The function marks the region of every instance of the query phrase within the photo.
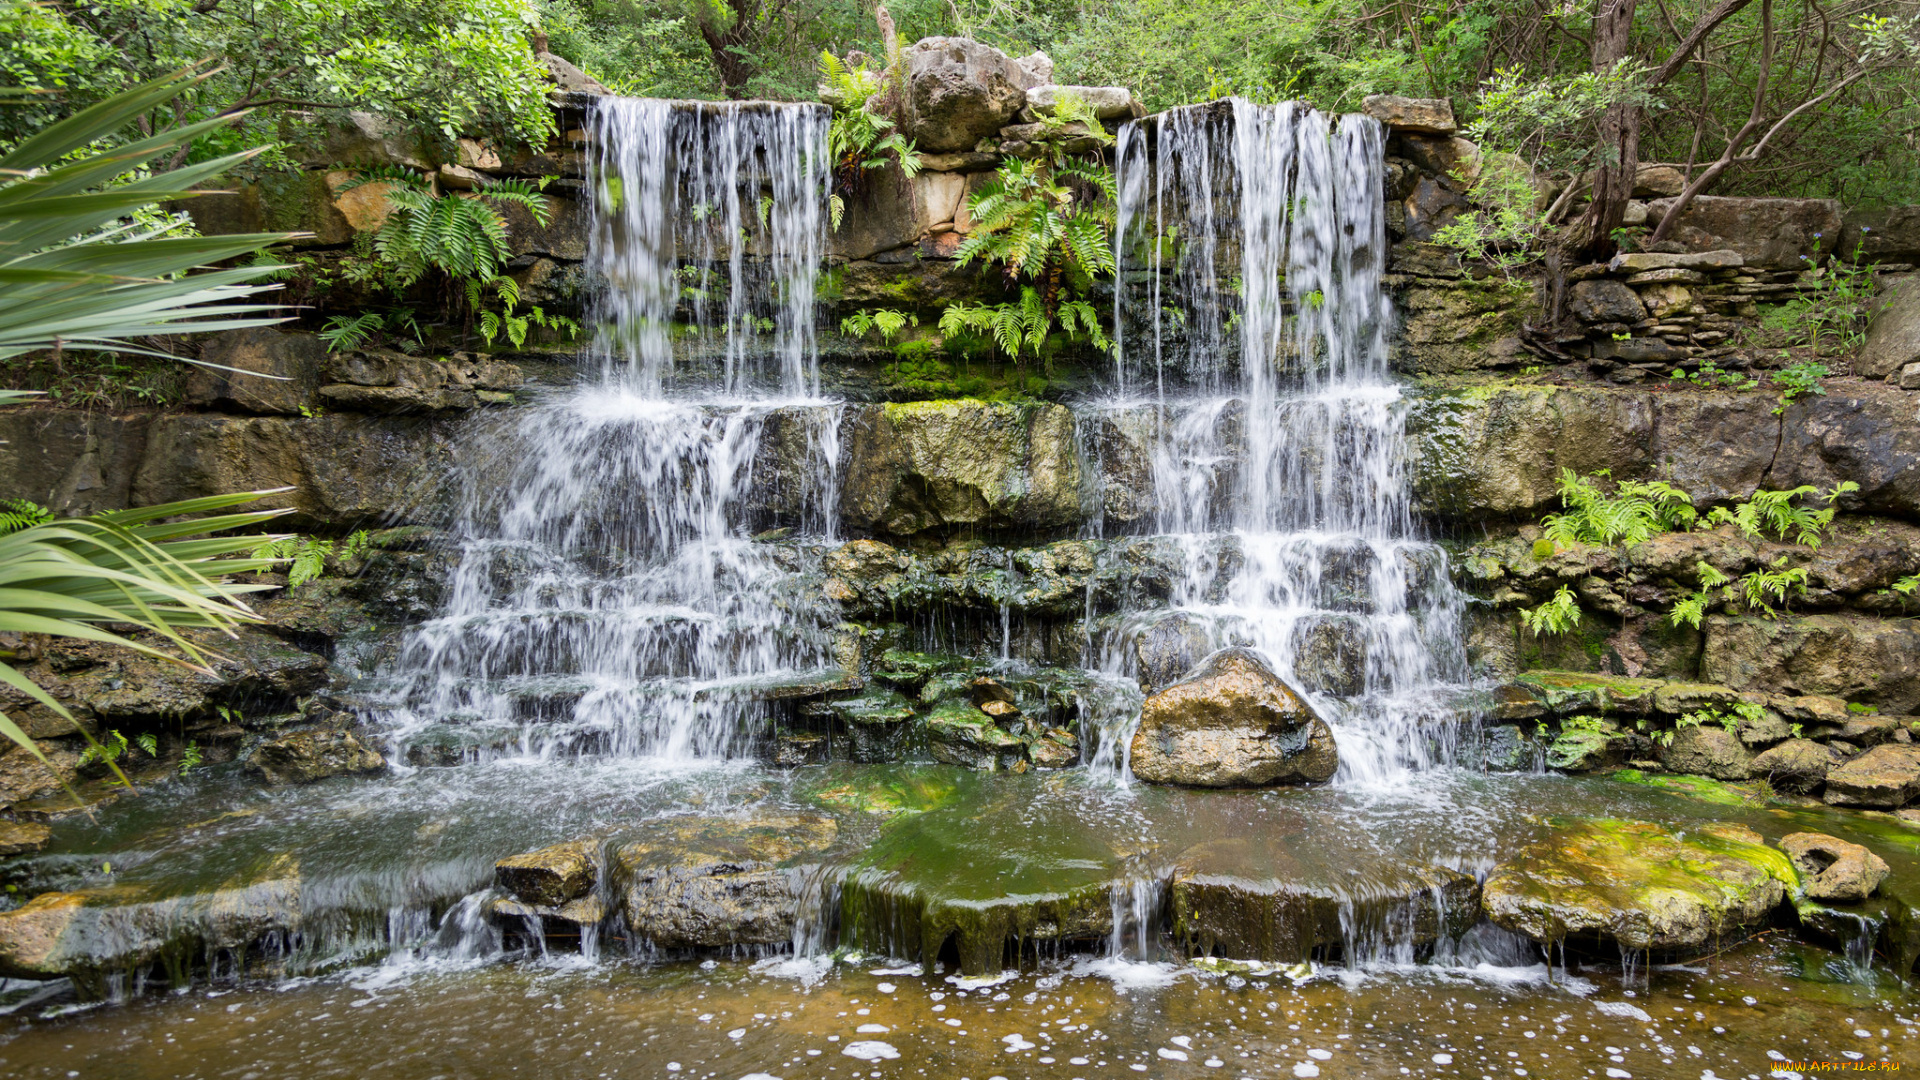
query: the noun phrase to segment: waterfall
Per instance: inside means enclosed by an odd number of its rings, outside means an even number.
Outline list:
[[[399,748],[448,743],[470,755],[586,753],[706,760],[739,754],[752,734],[757,685],[831,665],[817,604],[751,533],[778,520],[819,541],[834,536],[839,406],[820,399],[814,282],[824,255],[827,109],[819,106],[600,99],[588,115],[592,217],[589,268],[601,288],[592,310],[595,335],[580,385],[523,411],[515,425],[474,436],[457,523],[458,556],[444,613],[411,631],[400,652]],[[805,475],[758,476],[799,443]]]
[[[1175,586],[1173,609],[1203,621],[1214,645],[1247,644],[1260,650],[1335,725],[1344,783],[1381,783],[1450,759],[1454,690],[1466,681],[1459,612],[1443,550],[1417,537],[1405,468],[1404,401],[1386,362],[1393,314],[1384,289],[1383,132],[1377,121],[1358,115],[1331,118],[1297,103],[1265,106],[1236,99],[1170,111],[1124,129],[1116,152],[1121,283],[1115,299],[1118,397],[1103,408],[1148,415],[1156,509],[1150,528],[1181,545],[1188,572]],[[1125,670],[1125,633],[1111,642],[1106,669]],[[1136,633],[1161,615],[1132,619]]]

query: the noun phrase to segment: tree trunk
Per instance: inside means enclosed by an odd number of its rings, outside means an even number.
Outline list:
[[[726,25],[706,14],[698,19],[699,32],[708,47],[724,93],[729,99],[740,100],[749,97],[748,83],[759,74],[758,64],[750,58],[749,50],[757,28],[758,4],[742,2],[731,5],[713,5],[733,17]]]
[[[1612,234],[1622,224],[1627,201],[1631,198],[1637,168],[1640,109],[1632,102],[1619,102],[1609,107],[1600,121],[1600,158],[1593,183],[1592,200],[1587,216],[1584,247],[1589,257],[1597,261],[1611,257],[1617,246]],[[1592,69],[1599,74],[1608,73],[1631,54],[1631,32],[1635,10],[1635,0],[1602,0],[1593,25]]]

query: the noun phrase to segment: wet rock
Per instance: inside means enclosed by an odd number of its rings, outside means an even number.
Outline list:
[[[1889,809],[1898,808],[1920,797],[1920,746],[1891,743],[1868,750],[1865,754],[1828,771],[1824,800],[1831,805],[1870,807]]]
[[[935,708],[926,719],[928,751],[937,761],[966,768],[985,771],[1008,770],[1027,760],[1026,742],[1003,728],[979,707],[960,701],[949,701]]]
[[[1779,842],[1799,874],[1805,897],[1813,901],[1848,903],[1863,901],[1873,894],[1890,872],[1888,864],[1866,847],[1823,834],[1802,832],[1783,836]]]
[[[1481,282],[1424,280],[1406,289],[1399,299],[1403,310],[1399,362],[1422,374],[1443,374],[1513,366],[1532,354],[1508,355],[1494,347],[1497,342],[1513,339],[1535,302],[1532,288],[1524,282],[1514,283],[1497,276]]]
[[[1451,103],[1448,99],[1420,99],[1387,94],[1371,94],[1363,98],[1362,111],[1388,127],[1402,131],[1440,135],[1452,135],[1457,129]]]
[[[1189,613],[1173,612],[1155,619],[1133,635],[1131,649],[1135,674],[1143,693],[1150,695],[1180,680],[1215,648],[1207,625]]]
[[[598,896],[586,895],[557,906],[539,905],[504,897],[495,899],[489,907],[489,915],[497,921],[512,920],[540,920],[544,932],[550,935],[557,929],[563,934],[577,934],[582,927],[596,926],[604,919],[607,909],[605,902]],[[552,927],[552,923],[564,924],[560,927]]]
[[[303,407],[313,406],[326,350],[319,338],[311,334],[285,333],[271,327],[255,327],[213,335],[201,354],[202,362],[220,367],[192,367],[184,388],[184,399],[191,405],[262,414],[299,415]]]
[[[808,732],[778,734],[772,739],[766,753],[767,763],[780,768],[795,768],[810,765],[825,764],[830,758],[831,741],[826,734]]]
[[[1646,310],[1638,294],[1630,287],[1621,282],[1609,279],[1590,279],[1574,283],[1569,290],[1569,307],[1574,316],[1583,322],[1594,323],[1636,323],[1646,318]]]
[[[500,860],[494,865],[495,884],[526,904],[548,907],[558,907],[591,891],[598,877],[598,855],[600,843],[597,839],[584,839],[554,845]]]
[[[51,838],[51,829],[42,823],[0,820],[0,857],[36,852],[44,848]]]
[[[1028,749],[1029,759],[1036,768],[1049,769],[1069,768],[1079,763],[1081,754],[1079,738],[1063,728],[1051,728],[1030,742]]]
[[[1483,734],[1483,760],[1486,770],[1494,772],[1520,772],[1533,771],[1543,763],[1543,749],[1524,729],[1513,725],[1500,724],[1488,727]]]
[[[956,221],[968,192],[968,176],[956,171],[923,172],[909,179],[895,169],[872,172],[864,205],[858,212],[848,214],[841,228],[830,234],[831,253],[853,260],[865,260],[910,245],[924,237],[934,226]],[[950,284],[941,287],[944,292],[955,287]]]
[[[1766,847],[1758,833],[1737,825],[1714,824],[1681,834],[1644,821],[1577,820],[1556,822],[1549,832],[1493,872],[1483,887],[1486,916],[1497,925],[1544,944],[1566,942],[1588,948],[1604,943],[1668,956],[1693,954],[1718,947],[1760,924],[1782,900],[1795,874],[1783,855]]]
[[[294,733],[262,744],[247,758],[247,768],[269,784],[278,785],[309,783],[332,777],[377,772],[387,768],[384,757],[352,731],[331,728]]]
[[[610,851],[610,875],[629,930],[657,949],[679,949],[786,943],[791,938],[798,899],[796,864],[830,847],[838,833],[835,820],[819,815],[803,814],[729,818],[669,819],[649,824],[641,836],[614,844]]]
[[[1675,772],[1703,775],[1722,780],[1744,780],[1753,776],[1754,762],[1753,754],[1736,734],[1716,725],[1702,725],[1677,727],[1670,743],[1660,749],[1660,762],[1668,769]]]
[[[1311,617],[1302,621],[1295,634],[1293,674],[1306,690],[1323,694],[1346,697],[1356,696],[1365,690],[1367,642],[1364,626],[1359,619],[1347,616]]]
[[[1628,739],[1616,726],[1603,722],[1597,726],[1563,727],[1546,749],[1545,763],[1551,768],[1570,773],[1594,772],[1619,766],[1627,759]]]
[[[1546,707],[1550,714],[1560,716],[1589,713],[1641,716],[1653,712],[1659,692],[1666,686],[1662,681],[1582,672],[1538,670],[1523,673],[1516,680],[1517,685],[1529,689]]]
[[[1792,738],[1757,755],[1751,763],[1751,775],[1767,780],[1775,790],[1792,794],[1813,794],[1823,786],[1832,763],[1829,751],[1822,745],[1809,739]]]
[[[1080,499],[1081,471],[1072,415],[1064,406],[991,403],[968,399],[882,406],[853,440],[855,446],[872,448],[871,467],[849,473],[840,504],[849,521],[903,536],[954,525],[984,528],[1057,528],[1077,523],[1083,515]]]
[[[834,702],[829,705],[832,714],[845,725],[848,739],[848,756],[852,761],[864,763],[881,763],[901,760],[905,753],[915,713],[911,702],[901,694],[882,688],[871,688],[862,696]]]
[[[1311,853],[1294,844],[1278,844],[1251,838],[1226,838],[1197,845],[1178,856],[1168,892],[1174,935],[1188,952],[1281,963],[1302,962],[1328,950],[1339,950],[1353,963],[1464,933],[1479,917],[1479,885],[1472,876],[1438,866],[1380,864],[1353,853]]]
[[[1231,647],[1212,654],[1187,678],[1146,699],[1131,747],[1131,764],[1136,776],[1148,782],[1223,787],[1323,781],[1332,776],[1338,763],[1332,732],[1310,707],[1250,650]]]
[[[997,49],[964,37],[935,37],[920,40],[905,50],[911,119],[907,131],[917,147],[930,152],[970,151],[980,139],[992,137],[1027,104],[1026,89],[1034,85],[1032,73]]]
[[[105,997],[107,978],[156,961],[165,961],[179,982],[210,950],[240,950],[275,932],[295,934],[302,924],[299,864],[292,856],[280,854],[203,891],[168,894],[157,886],[117,885],[71,892],[44,893],[0,916],[0,976],[40,979],[71,976],[84,998]]]

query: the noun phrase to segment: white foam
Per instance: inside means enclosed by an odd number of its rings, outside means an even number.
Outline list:
[[[842,1051],[843,1055],[870,1062],[896,1059],[901,1056],[899,1051],[890,1044],[879,1041],[859,1041],[848,1044]]]

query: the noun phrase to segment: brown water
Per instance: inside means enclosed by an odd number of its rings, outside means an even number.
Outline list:
[[[810,985],[763,961],[568,966],[550,962],[502,963],[461,970],[371,968],[302,983],[151,997],[126,1006],[11,1017],[0,1030],[0,1072],[17,1077],[661,1077],[733,1080],[744,1077],[955,1077],[970,1080],[1095,1077],[1782,1077],[1795,1061],[1831,1061],[1849,1070],[1877,1063],[1920,1069],[1920,1000],[1905,990],[1833,981],[1829,957],[1774,938],[1699,964],[1655,970],[1639,991],[1621,990],[1618,969],[1576,969],[1570,982],[1548,986],[1539,969],[1385,972],[1343,979],[1325,971],[1297,986],[1287,977],[1247,979],[1167,966],[1060,964],[969,991],[956,981],[843,964]]]

